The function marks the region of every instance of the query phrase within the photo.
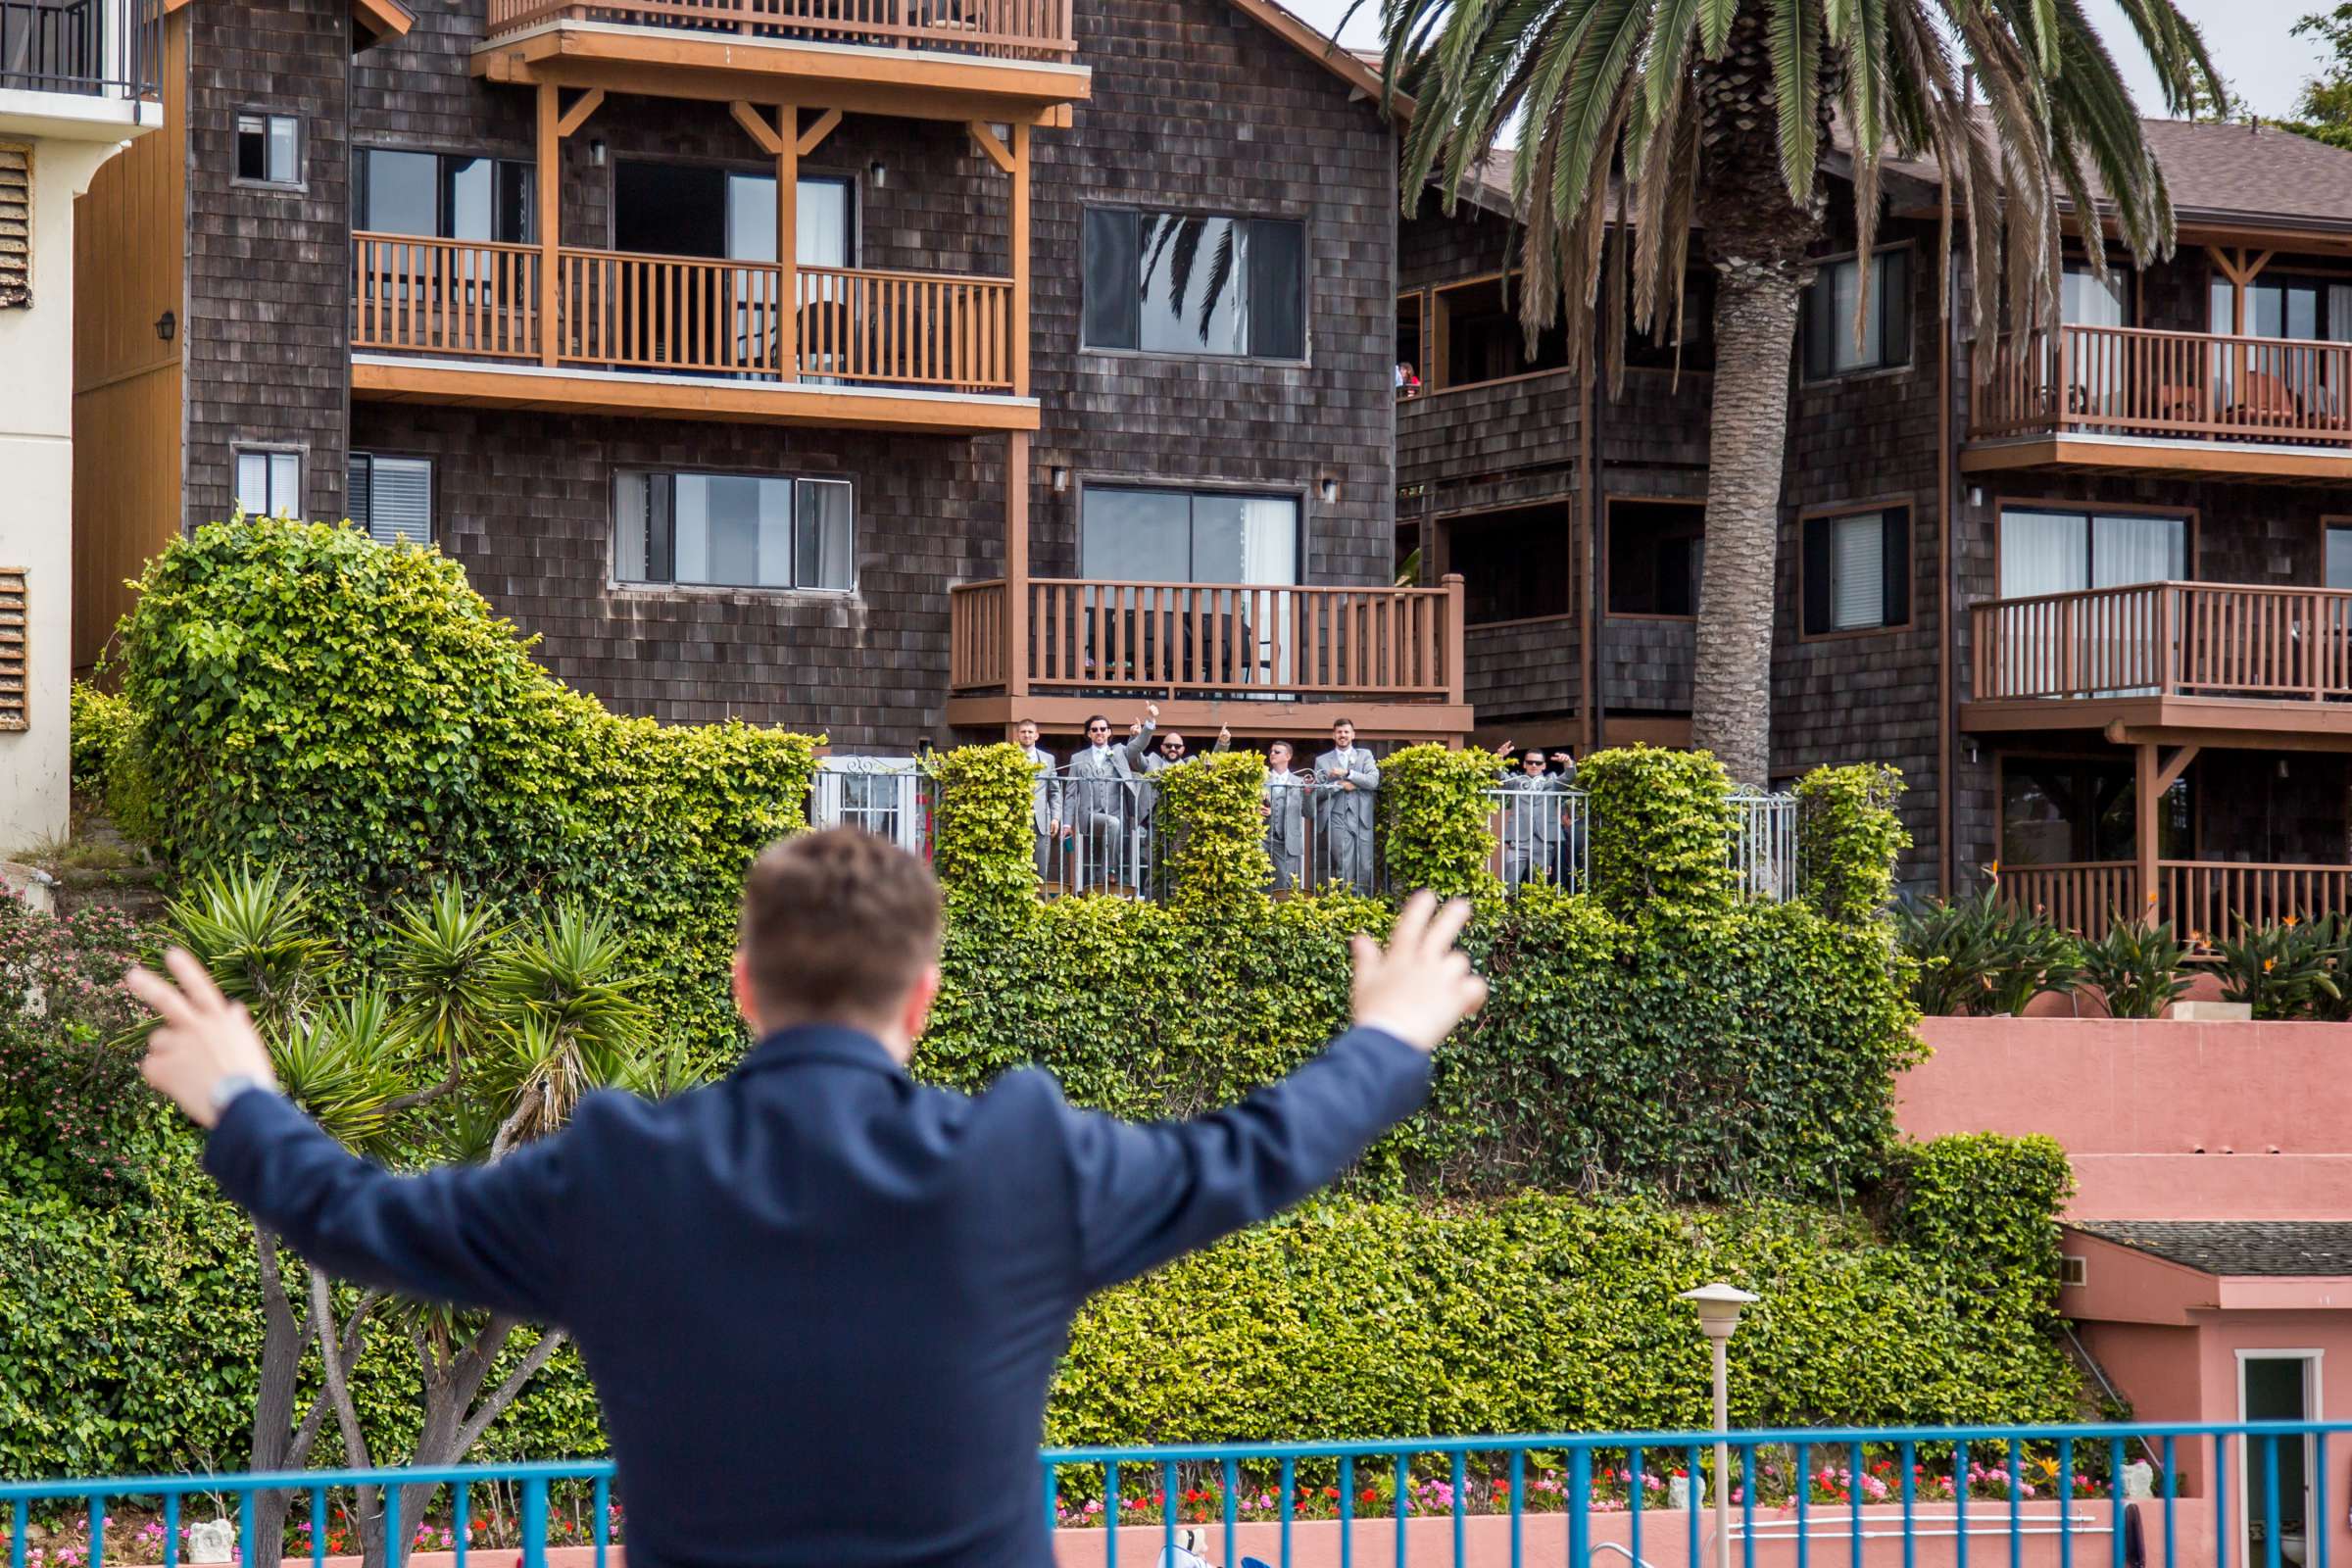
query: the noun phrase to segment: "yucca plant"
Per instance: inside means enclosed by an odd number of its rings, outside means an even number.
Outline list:
[[[2101,991],[2110,1016],[2121,1019],[2153,1019],[2162,1017],[2172,1003],[2190,987],[2189,951],[2178,939],[2170,922],[2146,923],[2125,918],[2118,912],[2104,937],[2082,943],[2080,979]]]
[[[276,869],[241,868],[200,876],[184,896],[168,906],[166,924],[174,941],[200,959],[227,999],[245,1004],[266,1035],[289,1028],[341,979],[345,957],[335,942],[319,933],[308,890]]]
[[[2339,975],[2344,954],[2341,928],[2335,921],[2308,922],[2292,916],[2263,927],[2241,924],[2238,938],[2214,944],[2221,965],[2224,1001],[2250,1004],[2255,1019],[2278,1020],[2310,1016],[2318,1004],[2333,1004],[2342,1002],[2343,990]]]
[[[1953,902],[1930,901],[1918,906],[1898,906],[1895,911],[1898,949],[1917,963],[1912,999],[1924,1014],[1943,1016],[2020,1014],[2037,994],[2070,989],[2082,961],[2079,944],[2040,913],[2004,906],[1990,893],[1981,892]]]

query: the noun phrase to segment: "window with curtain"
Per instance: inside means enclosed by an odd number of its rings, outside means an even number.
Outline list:
[[[368,231],[504,243],[531,243],[534,170],[524,161],[377,147],[358,149],[354,162],[354,226]]]
[[[2036,508],[2004,508],[1999,520],[2000,598],[2019,598],[2187,578],[2186,518],[2175,515]]]
[[[1907,365],[1911,360],[1910,255],[1906,246],[1876,250],[1868,260],[1872,270],[1869,305],[1858,339],[1853,325],[1862,283],[1862,258],[1851,257],[1818,263],[1815,277],[1802,299],[1801,319],[1804,376],[1807,381]]]
[[[1294,220],[1189,214],[1102,207],[1086,209],[1083,227],[1083,343],[1088,348],[1285,360],[1306,359],[1305,224]]]
[[[2085,260],[2065,262],[2060,278],[2060,320],[2067,325],[2121,327],[2129,322],[2129,271],[2121,266],[2111,267],[2103,283]]]
[[[1081,500],[1081,575],[1125,582],[1200,582],[1287,585],[1298,581],[1298,502],[1291,497],[1089,485]]]
[[[1909,509],[1889,508],[1868,512],[1809,517],[1803,522],[1803,631],[1808,636],[1897,627],[1909,622]]]
[[[388,545],[405,542],[422,545],[432,542],[432,465],[428,459],[392,457],[354,451],[348,462],[348,504],[350,520],[379,543]]]
[[[301,456],[298,452],[241,449],[234,453],[235,491],[238,508],[249,516],[294,516],[301,512]]]
[[[2352,590],[2352,524],[2331,524],[2327,525],[2325,539],[2325,586],[2330,589]]]
[[[2302,342],[2352,342],[2352,285],[2320,278],[2301,278],[2267,271],[2243,289],[2243,336],[2282,341],[2227,352],[2216,349],[2215,379],[2228,397],[2239,398],[2267,413],[2341,411],[2346,389],[2335,384],[2334,365],[2327,352],[2291,346]],[[2210,289],[2210,327],[2217,336],[2236,334],[2241,292],[2226,278],[2215,276]]]
[[[719,473],[624,470],[615,475],[613,575],[624,583],[849,591],[855,584],[853,499],[848,481]]]

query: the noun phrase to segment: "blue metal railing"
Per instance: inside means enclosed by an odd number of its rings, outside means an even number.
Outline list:
[[[1288,1568],[1558,1562],[1577,1568],[1813,1568],[1816,1553],[1825,1568],[1969,1568],[1973,1541],[1981,1568],[2329,1568],[2328,1448],[2352,1422],[2001,1427],[1669,1432],[1048,1449],[1041,1456],[1039,1500],[1061,1562],[1175,1568],[1185,1547],[1221,1568],[1258,1561]],[[522,1568],[545,1568],[550,1547],[574,1543],[601,1568],[626,1551],[607,1461],[0,1484],[10,1568],[89,1568],[188,1562],[189,1499],[206,1498],[223,1519],[233,1507],[236,1561],[247,1562],[263,1506],[282,1508],[309,1563],[360,1548],[355,1530],[338,1543],[328,1523],[345,1494],[372,1488],[377,1542],[445,1549],[456,1558],[518,1551]],[[432,1488],[428,1519],[401,1519],[402,1489]],[[2138,1463],[2149,1467],[2142,1496],[2115,1483]],[[585,1503],[587,1521],[567,1531],[558,1511]]]

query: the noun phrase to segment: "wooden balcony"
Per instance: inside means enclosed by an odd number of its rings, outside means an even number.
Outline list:
[[[1017,370],[1012,279],[731,262],[563,248],[554,251],[554,289],[543,287],[548,253],[535,247],[362,232],[354,235],[353,392],[361,398],[795,424],[974,433],[1037,428],[1037,404],[1013,394]]]
[[[2352,593],[2321,589],[2165,582],[1976,604],[1972,611],[1972,694],[1962,710],[1962,727],[1975,731],[2107,728],[2112,739],[2179,740],[2329,750],[2352,749]]]
[[[2156,861],[2155,917],[2172,924],[2182,941],[2193,935],[2207,943],[2236,939],[2248,926],[2261,927],[2291,917],[2303,922],[2324,914],[2352,912],[2352,865],[2283,864],[2183,860]],[[2003,904],[2043,912],[2059,926],[2092,939],[2103,936],[2118,919],[2135,918],[2141,903],[2137,866],[2132,861],[2100,861],[2030,866],[2002,866],[1996,884]]]
[[[473,51],[473,74],[498,81],[719,100],[791,101],[850,112],[1066,124],[1069,105],[1089,97],[1089,71],[1075,63],[1073,0],[489,0],[484,41]]]
[[[1995,348],[1991,380],[1972,389],[1970,443],[1960,456],[1963,471],[2081,468],[2307,481],[2352,479],[2352,344],[2069,324],[2050,332],[2006,338]]]
[[[1213,729],[1223,723],[1244,734],[1301,736],[1348,716],[1368,738],[1453,739],[1468,733],[1471,712],[1464,699],[1460,578],[1437,588],[1205,584],[1069,579],[994,580],[957,586],[951,593],[951,724],[991,728],[1027,715],[1054,731],[1072,731],[1104,701],[1161,703],[1164,726]]]

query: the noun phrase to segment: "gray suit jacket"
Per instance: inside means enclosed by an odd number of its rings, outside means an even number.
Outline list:
[[[1135,792],[1126,781],[1134,780],[1153,735],[1153,725],[1148,721],[1139,735],[1123,745],[1111,745],[1099,759],[1093,747],[1084,747],[1074,753],[1066,768],[1063,800],[1066,821],[1083,824],[1096,814],[1122,815]]]
[[[1044,834],[1062,814],[1063,785],[1052,754],[1039,746],[1026,749],[1023,755],[1040,771],[1033,785],[1033,832]]]
[[[1373,754],[1361,747],[1352,747],[1344,753],[1335,748],[1316,758],[1314,767],[1313,808],[1316,822],[1325,828],[1370,834],[1376,820],[1374,796],[1379,784],[1379,772]],[[1334,779],[1329,775],[1335,767],[1345,768],[1345,779]],[[1344,783],[1355,785],[1352,791],[1342,787]]]
[[[1265,841],[1268,853],[1295,865],[1299,861],[1304,850],[1304,809],[1308,792],[1303,776],[1291,773],[1269,773],[1261,789],[1268,808]]]
[[[1544,798],[1502,802],[1501,842],[1524,850],[1557,845],[1564,834],[1560,801]],[[1534,777],[1521,773],[1504,777],[1497,786],[1499,791],[1541,797],[1555,797],[1572,787],[1573,775],[1544,773]]]

